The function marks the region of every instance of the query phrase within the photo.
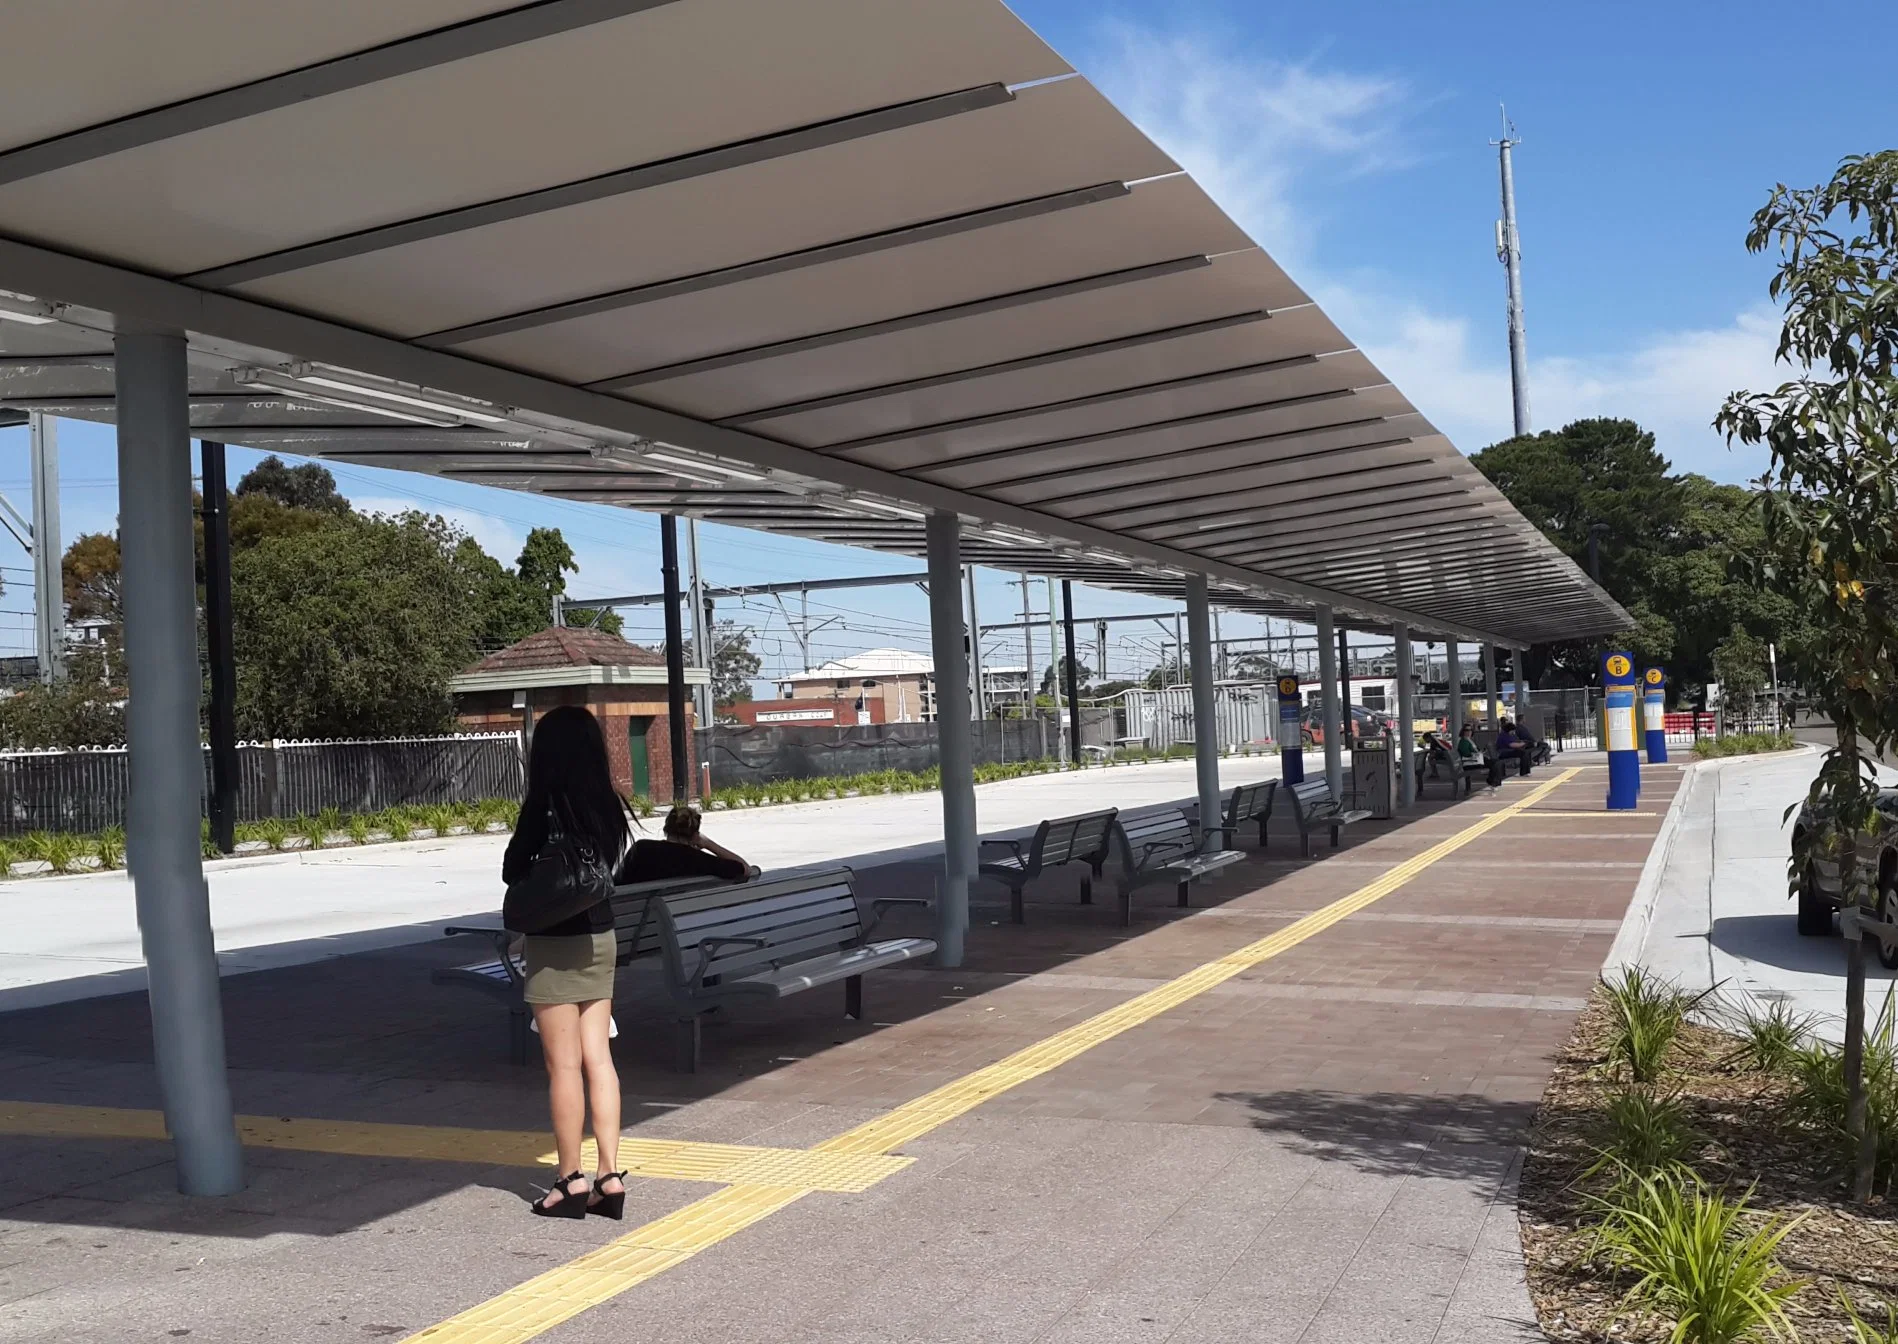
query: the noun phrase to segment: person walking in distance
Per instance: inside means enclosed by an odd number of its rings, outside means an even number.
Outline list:
[[[617,1220],[623,1216],[626,1173],[617,1169],[621,1108],[620,1086],[609,1043],[617,945],[610,901],[602,901],[524,938],[525,1000],[534,1015],[549,1079],[550,1106],[560,1178],[531,1208],[536,1215],[581,1219],[589,1212]],[[631,847],[628,811],[613,785],[603,732],[592,714],[580,706],[561,706],[550,711],[535,724],[528,761],[526,793],[501,874],[510,886],[528,876],[543,852],[565,836],[584,844],[611,871]],[[599,1162],[591,1182],[581,1167],[582,1138],[589,1106]]]

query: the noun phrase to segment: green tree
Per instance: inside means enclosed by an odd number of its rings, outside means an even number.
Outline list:
[[[1039,695],[1052,698],[1055,693],[1055,678],[1057,674],[1057,664],[1051,663],[1044,671],[1040,682]],[[1094,674],[1085,661],[1077,656],[1075,660],[1076,675],[1076,684],[1084,688]],[[1066,695],[1067,682],[1066,678],[1068,663],[1067,655],[1063,654],[1058,665],[1062,679],[1060,688],[1062,696]]]
[[[1869,903],[1871,878],[1857,861],[1857,837],[1882,830],[1876,774],[1861,745],[1881,754],[1898,741],[1898,150],[1844,159],[1830,181],[1804,190],[1779,185],[1753,220],[1746,242],[1749,252],[1779,251],[1769,294],[1786,312],[1777,354],[1795,376],[1773,391],[1738,391],[1727,399],[1714,423],[1732,440],[1768,448],[1762,518],[1765,541],[1753,569],[1762,589],[1790,593],[1807,622],[1788,650],[1807,697],[1832,723],[1836,737],[1807,795],[1817,821],[1791,858],[1795,875],[1815,849],[1837,857],[1845,901],[1855,912]],[[1864,1080],[1865,945],[1855,925],[1848,930],[1844,1067],[1848,1089],[1847,1127],[1859,1144],[1854,1194],[1869,1200],[1878,1138],[1866,1111]]]
[[[414,512],[391,518],[348,518],[329,528],[272,537],[232,558],[239,729],[249,736],[290,738],[384,736],[438,732],[453,726],[448,680],[473,661],[482,624],[481,591],[470,575],[459,534],[441,519]]]
[[[543,609],[550,622],[553,598],[565,595],[567,573],[578,573],[578,566],[571,548],[558,528],[532,528],[528,534],[516,565],[516,573],[522,582],[543,598]]]
[[[107,649],[96,644],[86,644],[69,651],[66,677],[49,685],[35,683],[0,701],[0,744],[13,749],[69,749],[123,744],[125,740],[124,687],[110,679]]]
[[[763,663],[751,647],[751,629],[730,620],[716,621],[711,633],[713,651],[711,671],[714,703],[721,709],[752,700],[751,682],[760,674]]]
[[[317,462],[307,462],[291,468],[273,454],[265,458],[242,477],[233,491],[233,511],[235,515],[235,500],[254,495],[266,496],[289,508],[340,515],[350,514],[351,506],[337,491],[332,473]]]

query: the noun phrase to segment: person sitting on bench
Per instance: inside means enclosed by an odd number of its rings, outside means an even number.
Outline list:
[[[702,834],[701,815],[695,808],[679,805],[672,808],[663,825],[664,840],[640,839],[634,842],[615,879],[624,884],[706,875],[737,884],[748,880],[752,871],[744,859]]]
[[[1496,782],[1500,784],[1501,766],[1503,762],[1513,758],[1518,762],[1518,775],[1527,777],[1531,772],[1531,761],[1532,745],[1518,733],[1516,726],[1509,719],[1502,719],[1495,745],[1496,768],[1492,773],[1497,777]]]
[[[1435,732],[1427,731],[1421,735],[1422,761],[1432,767],[1434,775],[1436,767],[1441,767],[1446,771],[1455,764],[1455,757],[1443,740]]]

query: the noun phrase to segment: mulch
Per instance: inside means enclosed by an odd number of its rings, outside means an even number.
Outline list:
[[[1806,1281],[1786,1307],[1803,1344],[1856,1340],[1839,1297],[1845,1293],[1868,1322],[1885,1322],[1887,1304],[1898,1304],[1898,1206],[1881,1198],[1857,1207],[1826,1143],[1784,1117],[1789,1084],[1781,1077],[1751,1069],[1737,1058],[1739,1040],[1714,1028],[1689,1024],[1672,1050],[1666,1087],[1677,1090],[1703,1142],[1689,1160],[1702,1179],[1738,1195],[1752,1187],[1751,1205],[1762,1217],[1807,1215],[1781,1245],[1779,1258],[1791,1276]],[[1593,1139],[1605,1100],[1618,1082],[1606,1065],[1610,1018],[1599,1000],[1586,1009],[1560,1058],[1539,1109],[1523,1171],[1519,1209],[1530,1290],[1545,1333],[1561,1341],[1665,1341],[1673,1325],[1623,1304],[1629,1285],[1593,1259],[1582,1174],[1595,1158]]]

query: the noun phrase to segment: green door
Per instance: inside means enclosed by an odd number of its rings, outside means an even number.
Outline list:
[[[628,741],[632,791],[635,795],[651,799],[650,767],[646,734],[652,721],[650,717],[629,717],[627,721]]]

